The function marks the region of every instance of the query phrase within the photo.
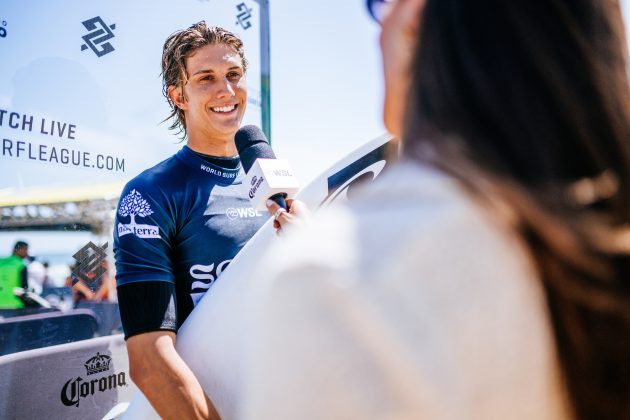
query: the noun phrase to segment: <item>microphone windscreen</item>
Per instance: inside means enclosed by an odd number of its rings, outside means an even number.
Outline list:
[[[258,127],[254,125],[247,125],[240,128],[235,135],[235,142],[241,161],[242,166],[246,173],[248,173],[257,158],[276,159],[276,157],[263,131]]]

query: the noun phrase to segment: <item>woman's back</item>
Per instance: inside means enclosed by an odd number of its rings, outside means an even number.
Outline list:
[[[493,219],[491,212],[472,201],[452,179],[425,167],[402,163],[357,197],[349,208],[336,209],[273,251],[272,279],[262,313],[266,315],[256,321],[259,338],[251,349],[252,365],[246,413],[263,418],[319,418],[556,419],[569,418],[551,326],[542,287],[527,252],[514,234]]]
[[[430,188],[421,173],[404,173],[346,212],[309,232],[313,238],[284,252],[299,263],[282,264],[284,276],[276,279],[270,295],[278,300],[267,309],[271,319],[295,333],[296,340],[269,325],[276,347],[299,345],[301,352],[280,351],[294,366],[307,365],[284,378],[301,385],[311,374],[324,394],[348,395],[348,399],[325,398],[321,401],[360,407],[398,394],[378,380],[399,372],[413,372],[412,363],[389,367],[374,377],[364,378],[376,366],[346,352],[341,360],[357,362],[317,367],[315,354],[328,361],[337,341],[355,337],[357,331],[371,331],[382,322],[381,335],[407,326],[426,327],[425,334],[410,346],[412,356],[432,367],[401,382],[427,397],[416,412],[467,417],[471,411],[487,417],[506,417],[505,406],[542,410],[528,413],[533,419],[557,414],[561,381],[575,419],[630,419],[630,239],[630,99],[625,32],[618,2],[593,0],[468,1],[462,0],[367,1],[390,11],[382,17],[381,41],[385,86],[383,119],[390,133],[401,137],[405,159],[448,175],[458,187]],[[335,387],[329,374],[368,392],[363,400],[352,399],[353,387]],[[380,348],[375,337],[355,347],[357,355]],[[414,337],[412,327],[396,336],[404,341]],[[330,250],[312,249],[317,240],[324,241]],[[361,380],[353,380],[343,369],[353,369]],[[282,310],[293,316],[282,324]],[[460,193],[429,195],[427,191]],[[344,309],[356,301],[359,309]],[[310,334],[299,333],[301,324]],[[354,330],[339,330],[349,324]]]

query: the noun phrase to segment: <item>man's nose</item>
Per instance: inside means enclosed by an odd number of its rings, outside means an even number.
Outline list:
[[[217,87],[217,97],[227,97],[234,96],[235,94],[234,88],[227,78],[222,78],[219,83]]]

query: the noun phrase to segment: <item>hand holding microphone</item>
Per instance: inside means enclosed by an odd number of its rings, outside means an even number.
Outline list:
[[[267,200],[267,208],[270,214],[274,215],[274,228],[279,229],[283,226],[299,226],[306,219],[310,217],[311,213],[307,206],[299,200],[287,199],[286,202],[288,206],[288,211],[281,207],[275,202],[272,200]]]
[[[279,229],[285,225],[295,224],[296,218],[308,214],[308,210],[304,204],[291,199],[299,189],[299,184],[292,169],[286,160],[277,159],[265,135],[259,127],[248,125],[240,128],[235,136],[235,142],[245,173],[244,186],[248,189],[247,194],[253,207],[258,210],[267,209],[274,217],[274,228]]]

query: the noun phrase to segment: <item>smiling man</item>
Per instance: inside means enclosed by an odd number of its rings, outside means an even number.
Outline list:
[[[243,176],[234,138],[243,118],[247,100],[246,74],[247,64],[241,39],[225,29],[206,25],[203,21],[168,37],[164,45],[162,61],[163,91],[171,107],[172,128],[182,133],[187,143],[178,153],[144,172],[129,182],[123,191],[117,211],[114,235],[119,305],[128,349],[131,376],[162,418],[218,418],[217,412],[192,372],[175,350],[176,332],[202,296],[206,293],[232,259],[267,219],[252,209],[240,187]]]

